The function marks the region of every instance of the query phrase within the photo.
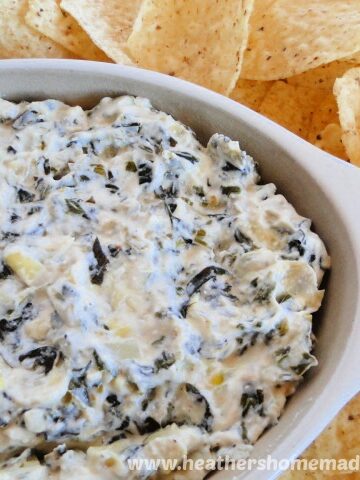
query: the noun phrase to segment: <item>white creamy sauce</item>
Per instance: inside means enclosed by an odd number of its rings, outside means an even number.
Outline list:
[[[191,130],[168,115],[153,108],[148,100],[126,96],[115,99],[105,98],[90,112],[52,100],[17,104],[0,100],[0,456],[0,480],[66,479],[75,471],[78,479],[145,479],[155,472],[129,472],[127,458],[245,457],[263,430],[277,422],[285,404],[306,371],[317,363],[313,354],[312,315],[320,306],[324,291],[317,289],[330,261],[321,239],[309,229],[311,222],[298,214],[272,184],[262,185],[253,159],[241,150],[239,143],[216,133],[204,149]]]

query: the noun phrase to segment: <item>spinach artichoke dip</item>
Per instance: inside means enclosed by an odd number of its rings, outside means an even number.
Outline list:
[[[66,479],[75,472],[78,479],[132,479],[161,478],[163,472],[146,469],[130,471],[129,458],[245,458],[260,435],[278,421],[285,404],[306,371],[317,363],[313,354],[312,314],[319,309],[324,293],[318,288],[330,261],[323,243],[311,229],[311,221],[298,215],[273,184],[261,184],[256,163],[237,142],[215,133],[204,148],[190,129],[163,112],[156,110],[147,99],[124,96],[115,99],[105,98],[89,112],[54,100],[16,104],[1,99],[0,103],[0,479]],[[206,473],[177,470],[170,478],[203,478]]]

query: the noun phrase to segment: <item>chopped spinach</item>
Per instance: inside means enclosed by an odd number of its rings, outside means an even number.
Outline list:
[[[100,242],[98,238],[96,238],[93,244],[93,248],[92,249],[94,256],[96,260],[96,266],[90,269],[91,273],[91,281],[93,284],[100,285],[102,284],[104,279],[104,275],[106,271],[107,265],[110,263],[107,257],[104,253],[101,246]]]
[[[87,214],[83,208],[81,206],[78,200],[70,199],[66,199],[65,201],[69,212],[79,215],[88,220],[90,220],[89,216]]]
[[[119,406],[121,402],[119,401],[117,396],[115,395],[117,394],[110,394],[106,397],[106,401],[113,407],[115,407]]]
[[[90,405],[89,393],[86,380],[86,373],[88,368],[90,365],[89,363],[88,366],[78,372],[74,371],[74,375],[71,380],[68,388],[72,395],[76,397],[79,400],[86,405]]]
[[[28,203],[33,201],[35,197],[36,196],[32,193],[27,191],[27,190],[21,188],[17,188],[17,193],[20,203]]]
[[[121,250],[121,246],[117,245],[108,245],[108,249],[111,256],[112,257],[114,258],[117,257]]]
[[[186,290],[188,295],[191,296],[198,291],[199,291],[202,286],[209,281],[216,278],[219,275],[223,275],[227,273],[225,269],[217,266],[210,266],[205,268],[192,278],[187,285]]]
[[[222,186],[221,188],[221,192],[223,195],[230,196],[230,194],[237,194],[241,193],[241,189],[240,186]]]
[[[210,266],[205,268],[191,279],[187,285],[186,291],[188,298],[181,307],[180,310],[181,315],[185,318],[186,317],[189,306],[190,299],[195,293],[199,291],[202,286],[209,281],[216,278],[219,275],[223,275],[227,273],[225,269],[217,266]]]
[[[30,302],[28,302],[20,308],[20,313],[17,309],[15,312],[11,313],[9,317],[0,319],[0,339],[3,339],[6,333],[15,332],[19,327],[21,325],[27,321],[32,319],[34,314],[33,304]]]
[[[230,162],[228,161],[227,160],[225,164],[222,168],[222,169],[224,172],[235,171],[240,171],[240,168],[239,168]]]
[[[203,418],[200,424],[199,423],[199,427],[203,428],[210,433],[212,429],[213,418],[214,418],[208,401],[202,393],[193,385],[187,382],[185,385],[186,392],[190,394],[195,397],[196,402],[203,404],[204,408],[204,413]]]
[[[238,228],[236,228],[234,235],[235,240],[240,244],[241,244],[245,252],[247,252],[253,249],[254,248],[254,244],[251,238],[246,235]]]
[[[155,360],[154,364],[156,373],[160,371],[162,369],[167,369],[169,368],[175,363],[176,359],[174,354],[163,351],[160,357],[156,359]]]
[[[12,125],[15,130],[19,130],[27,126],[39,123],[43,123],[44,119],[40,117],[38,112],[34,110],[27,110],[16,118]]]
[[[2,263],[0,265],[0,280],[2,280],[6,279],[13,274],[12,270],[6,264]]]
[[[161,425],[153,418],[149,416],[149,417],[144,418],[146,419],[142,422],[143,423],[135,422],[140,435],[143,435],[152,433],[160,429]]]
[[[245,386],[244,391],[242,394],[240,403],[242,408],[242,418],[246,417],[250,410],[252,409],[261,416],[265,415],[264,414],[263,406],[264,400],[264,394],[262,389],[255,389],[251,384]]]
[[[106,370],[106,367],[104,363],[96,350],[94,350],[93,353],[95,363],[98,369],[102,371]]]
[[[177,156],[181,158],[183,158],[190,162],[194,164],[199,162],[199,159],[193,155],[188,152],[181,152],[173,151],[173,153]]]
[[[58,356],[58,351],[55,347],[47,346],[43,346],[30,351],[27,353],[19,356],[19,360],[22,364],[22,362],[28,359],[33,360],[31,368],[35,369],[38,367],[42,367],[46,376],[53,368],[55,362]]]
[[[151,165],[145,163],[141,163],[138,168],[139,183],[140,185],[148,183],[151,183],[152,181],[153,174]]]
[[[126,165],[126,171],[135,173],[136,171],[137,173],[137,167],[134,161],[128,161]]]

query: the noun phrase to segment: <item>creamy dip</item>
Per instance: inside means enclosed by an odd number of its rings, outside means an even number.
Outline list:
[[[155,471],[129,471],[128,460],[135,458],[235,458],[245,458],[262,432],[278,422],[288,396],[292,394],[305,372],[316,364],[313,349],[312,314],[319,309],[324,292],[317,288],[330,261],[323,243],[310,229],[311,221],[300,216],[272,184],[261,184],[256,163],[236,142],[221,134],[212,135],[206,148],[200,144],[192,130],[152,106],[147,99],[125,96],[115,99],[105,98],[89,112],[54,100],[17,104],[0,100],[0,459],[0,479],[66,479],[76,470],[77,479],[149,478]],[[203,478],[200,472],[178,472],[170,478]]]

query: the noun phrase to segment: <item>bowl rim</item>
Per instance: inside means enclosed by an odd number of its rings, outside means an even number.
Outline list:
[[[187,96],[199,99],[205,104],[211,104],[219,111],[225,111],[262,131],[267,138],[282,148],[302,166],[331,197],[341,212],[342,218],[351,239],[355,254],[358,285],[360,285],[360,249],[358,245],[360,237],[360,220],[357,207],[360,203],[360,169],[317,148],[270,120],[242,105],[217,93],[178,78],[134,67],[81,60],[23,59],[0,60],[0,75],[5,71],[19,72],[70,71],[76,75],[77,73],[109,75],[127,79],[136,79],[161,89],[181,92]],[[321,431],[350,398],[360,390],[360,375],[352,366],[360,363],[360,350],[357,345],[360,338],[360,299],[358,298],[352,329],[341,358],[327,386],[315,400],[299,427],[289,433],[287,445],[281,444],[274,446],[273,458],[295,459]],[[248,480],[273,480],[282,472],[251,471],[245,475]],[[329,398],[329,391],[338,392],[337,398]],[[236,478],[232,476],[220,475],[216,478]],[[319,405],[326,405],[326,408],[319,408]],[[284,457],[284,451],[289,453]]]

